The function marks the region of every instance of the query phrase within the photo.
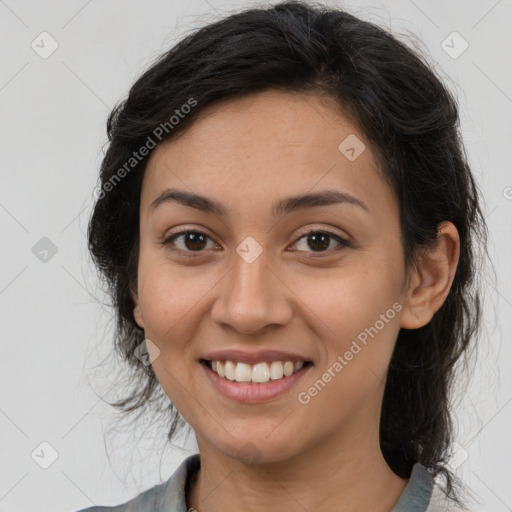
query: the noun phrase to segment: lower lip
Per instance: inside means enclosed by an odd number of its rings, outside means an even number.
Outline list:
[[[238,383],[227,379],[220,376],[203,363],[200,363],[210,380],[218,391],[223,395],[238,402],[249,403],[258,403],[267,401],[283,394],[294,386],[306,373],[312,366],[312,364],[302,368],[298,371],[290,376],[260,384]]]

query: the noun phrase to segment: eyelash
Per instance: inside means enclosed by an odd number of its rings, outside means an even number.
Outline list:
[[[312,234],[320,234],[327,235],[339,243],[340,245],[337,250],[351,247],[351,244],[345,239],[331,232],[317,229],[313,229],[301,234],[295,243]],[[167,237],[160,242],[162,246],[170,246],[174,240],[181,236],[189,234],[195,234],[204,236],[212,240],[207,234],[201,231],[185,228],[184,229],[176,232]],[[172,251],[176,252],[180,252],[188,257],[196,257],[201,255],[204,250],[196,251],[185,251],[178,249],[171,248]],[[311,254],[316,255],[329,254],[334,250],[329,248],[329,250],[317,252],[312,251]]]

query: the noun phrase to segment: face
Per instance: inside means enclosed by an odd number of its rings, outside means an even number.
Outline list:
[[[402,321],[405,281],[397,201],[391,189],[381,180],[369,141],[343,116],[315,95],[302,95],[269,91],[204,109],[196,123],[181,136],[157,147],[148,163],[141,193],[140,247],[135,319],[158,350],[152,366],[163,390],[193,428],[200,448],[215,450],[229,457],[244,458],[252,449],[261,461],[282,461],[345,441],[376,434],[387,368]],[[280,361],[309,362],[293,375],[265,383],[237,383],[214,374],[201,360],[216,359],[250,363]],[[207,201],[180,199],[168,193],[170,189],[207,198],[219,208],[206,208]],[[284,202],[291,197],[325,192],[323,199]],[[263,365],[249,366],[250,375],[266,375]],[[238,374],[241,379],[247,368],[241,365]],[[227,349],[229,354],[212,354]],[[179,235],[180,229],[193,232]]]

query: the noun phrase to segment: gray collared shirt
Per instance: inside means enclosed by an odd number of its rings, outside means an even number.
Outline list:
[[[95,506],[80,510],[76,512],[187,512],[185,487],[188,478],[198,470],[200,466],[199,454],[194,454],[185,459],[167,481],[153,487],[123,504],[115,506]],[[413,467],[408,484],[391,512],[443,512],[457,509],[454,507],[450,507],[443,493],[434,483],[431,475],[423,465],[416,463]]]

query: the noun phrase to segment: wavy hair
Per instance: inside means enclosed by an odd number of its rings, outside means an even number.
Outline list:
[[[447,466],[448,448],[453,438],[450,397],[460,357],[469,353],[480,330],[482,309],[477,249],[486,247],[488,235],[477,187],[469,167],[460,132],[457,101],[422,55],[384,29],[344,11],[309,2],[287,1],[268,7],[246,9],[197,29],[159,57],[133,84],[126,99],[114,107],[107,120],[108,146],[100,168],[101,187],[88,226],[88,246],[94,262],[107,287],[116,312],[115,349],[133,370],[133,388],[127,397],[111,404],[127,415],[154,403],[161,390],[151,365],[144,365],[133,352],[144,339],[144,331],[134,322],[131,290],[136,291],[139,244],[139,214],[141,185],[150,152],[127,172],[125,163],[145,144],[151,134],[160,133],[159,143],[185,131],[205,107],[219,101],[239,98],[269,89],[287,92],[312,93],[331,99],[368,138],[379,161],[380,171],[398,198],[403,253],[406,266],[414,265],[419,252],[435,243],[439,223],[446,220],[456,225],[460,239],[460,259],[447,299],[426,326],[415,330],[400,329],[389,368],[380,419],[380,440],[382,453],[394,473],[409,478],[413,463],[420,462],[434,474],[445,477],[445,493],[458,503],[457,479]],[[170,414],[169,442],[185,422],[171,402],[162,402],[159,411]],[[169,119],[193,98],[198,103],[171,128]],[[115,181],[124,165],[123,179]]]

